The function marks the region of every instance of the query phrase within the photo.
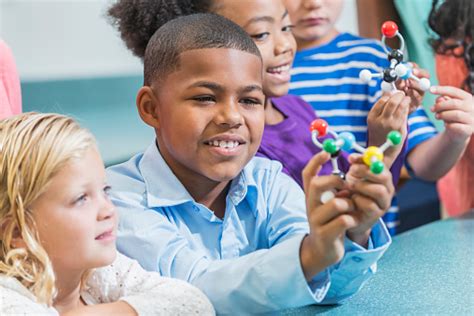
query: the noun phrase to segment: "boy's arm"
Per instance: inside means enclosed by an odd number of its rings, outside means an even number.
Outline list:
[[[270,208],[277,210],[271,214],[268,227],[272,228],[267,234],[270,240],[280,240],[282,234],[295,227],[295,220],[303,217],[308,221],[313,229],[303,241],[300,252],[303,269],[307,280],[312,288],[317,284],[324,284],[321,272],[313,278],[310,277],[316,273],[305,267],[305,260],[312,257],[303,253],[305,245],[312,239],[314,245],[309,249],[314,252],[322,248],[313,246],[330,241],[332,245],[326,249],[320,250],[319,258],[324,257],[327,261],[330,256],[338,255],[337,252],[345,252],[341,262],[338,256],[339,263],[330,266],[327,270],[328,281],[331,285],[328,293],[321,303],[336,302],[357,292],[360,287],[365,283],[375,271],[376,263],[388,247],[391,241],[390,237],[383,223],[379,218],[386,210],[393,193],[393,188],[390,172],[386,171],[375,180],[377,184],[366,187],[362,184],[356,186],[353,192],[375,196],[374,201],[385,205],[372,207],[371,203],[365,203],[360,196],[355,198],[358,209],[356,213],[347,212],[357,221],[357,226],[344,232],[344,228],[338,232],[336,227],[341,225],[337,220],[350,221],[350,217],[344,219],[337,215],[344,215],[350,207],[351,201],[345,198],[342,192],[341,198],[335,199],[323,205],[319,202],[321,193],[330,189],[345,187],[344,183],[340,178],[331,176],[319,177],[314,177],[318,170],[329,158],[328,153],[322,152],[313,157],[303,171],[302,177],[306,197],[297,198],[286,197],[288,189],[292,187],[293,181],[273,189],[274,192],[270,196],[281,200],[273,202],[271,198]],[[280,205],[285,205],[292,201],[301,201],[306,198],[306,208],[308,212],[307,219],[302,213],[304,208],[300,205],[289,207],[286,211],[282,211]],[[343,250],[337,238],[328,238],[332,235],[329,230],[341,235],[343,242]],[[284,223],[280,220],[290,213],[292,220]],[[353,214],[370,213],[370,217],[364,217]],[[369,168],[365,168],[360,174],[365,177]],[[364,239],[360,237],[359,230],[364,230]],[[380,188],[386,189],[387,192],[379,193]],[[282,183],[279,181],[270,181],[274,183]],[[351,162],[361,162],[356,159]],[[313,239],[311,233],[315,233]],[[327,266],[333,263],[326,263]],[[367,240],[369,244],[367,250]]]
[[[239,314],[253,312],[267,312],[285,308],[296,307],[313,304],[323,299],[324,295],[318,296],[312,293],[307,284],[299,263],[299,246],[305,234],[295,235],[279,243],[270,249],[262,249],[237,258],[217,260],[208,257],[205,252],[192,246],[188,240],[180,234],[179,229],[160,213],[149,210],[142,211],[138,213],[129,209],[120,212],[121,218],[121,225],[119,233],[119,250],[125,254],[138,260],[145,269],[159,271],[165,276],[181,279],[187,281],[201,289],[211,301],[217,313],[228,314]]]
[[[226,260],[215,260],[208,257],[206,252],[197,248],[181,235],[177,226],[159,210],[144,209],[139,205],[127,204],[119,200],[114,200],[120,211],[121,218],[119,232],[119,250],[127,255],[136,259],[148,270],[158,270],[164,275],[186,280],[203,290],[211,300],[218,313],[262,312],[317,303],[324,303],[327,298],[333,301],[352,295],[371,275],[373,270],[367,271],[385,250],[389,238],[385,231],[379,231],[372,234],[375,250],[368,251],[347,240],[345,242],[346,252],[344,264],[338,265],[339,275],[351,275],[340,282],[338,290],[332,291],[331,297],[325,296],[329,288],[335,286],[330,274],[331,269],[325,269],[308,283],[302,269],[300,257],[300,249],[302,241],[308,230],[303,193],[296,183],[279,172],[276,178],[268,179],[273,186],[268,198],[268,208],[274,211],[268,218],[268,237],[270,249],[261,249],[240,257]],[[356,265],[352,264],[352,257],[362,260]],[[355,283],[351,279],[355,274],[360,276]]]
[[[436,181],[448,172],[452,168],[464,151],[468,141],[458,142],[454,142],[447,136],[445,132],[443,132],[421,143],[412,149],[407,156],[408,163],[416,176],[426,181]]]
[[[352,165],[346,177],[351,193],[350,198],[354,205],[354,210],[350,213],[356,221],[357,225],[348,229],[346,234],[349,238],[345,238],[345,246],[348,253],[331,271],[331,287],[326,296],[325,303],[331,304],[336,303],[350,293],[356,293],[368,278],[359,272],[360,267],[364,267],[369,275],[376,272],[376,263],[383,253],[382,249],[386,250],[392,241],[381,218],[388,208],[394,191],[390,172],[386,170],[375,176],[363,162],[361,155],[353,154],[349,158]]]

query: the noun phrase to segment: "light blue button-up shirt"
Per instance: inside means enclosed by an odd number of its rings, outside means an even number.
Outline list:
[[[346,254],[341,261],[320,273],[309,283],[305,279],[300,262],[299,251],[302,240],[309,231],[306,215],[304,193],[293,180],[281,172],[281,164],[262,158],[253,158],[232,182],[228,193],[224,219],[218,218],[206,207],[193,199],[165,162],[154,143],[142,154],[137,155],[125,163],[110,167],[107,171],[109,183],[112,187],[112,200],[118,207],[120,218],[118,238],[118,249],[123,253],[138,260],[145,269],[159,271],[162,275],[186,280],[205,292],[219,314],[258,313],[319,303],[335,303],[355,293],[376,270],[376,263],[392,241],[381,220],[374,226],[369,243],[369,250],[365,249],[346,238],[345,244]]]

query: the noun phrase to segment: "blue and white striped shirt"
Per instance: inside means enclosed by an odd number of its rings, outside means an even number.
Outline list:
[[[374,79],[368,85],[359,79],[359,72],[364,69],[368,69],[372,72],[379,72],[390,65],[381,43],[372,39],[366,39],[347,33],[341,33],[328,44],[297,52],[292,71],[292,76],[289,93],[301,96],[306,101],[317,111],[317,115],[327,121],[332,129],[337,132],[349,131],[354,134],[358,143],[365,147],[367,143],[367,118],[369,111],[382,94],[380,87],[381,79]],[[409,128],[407,153],[411,151],[415,146],[437,134],[435,128],[425,113],[424,109],[420,107],[409,116],[408,122]],[[391,233],[395,234],[395,229],[398,224],[398,209],[395,203],[384,218]]]

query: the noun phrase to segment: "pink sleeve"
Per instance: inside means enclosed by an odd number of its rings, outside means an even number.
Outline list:
[[[0,119],[21,113],[22,108],[21,105],[21,93],[19,77],[11,50],[4,42],[0,40]]]

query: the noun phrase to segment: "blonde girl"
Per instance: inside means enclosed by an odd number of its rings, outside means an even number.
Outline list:
[[[0,121],[0,310],[0,314],[84,315],[97,314],[143,315],[162,314],[214,314],[213,309],[206,297],[197,289],[181,281],[164,278],[157,273],[143,271],[137,262],[117,253],[115,244],[117,223],[118,219],[113,205],[109,200],[104,168],[93,136],[69,117],[53,114],[26,113]]]

